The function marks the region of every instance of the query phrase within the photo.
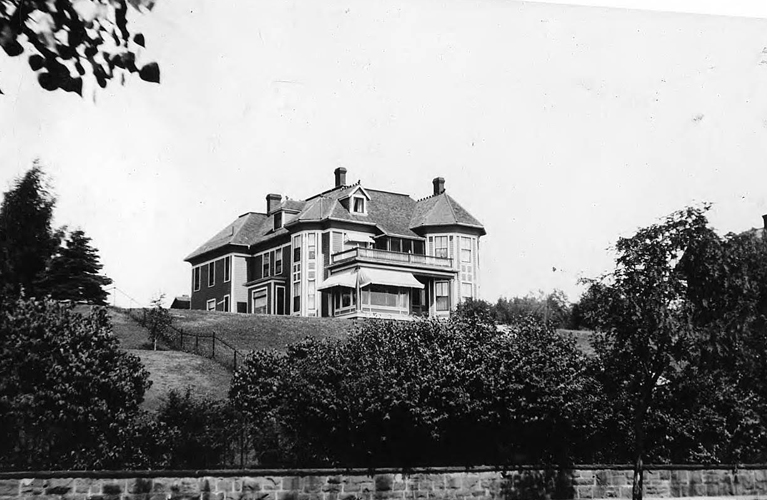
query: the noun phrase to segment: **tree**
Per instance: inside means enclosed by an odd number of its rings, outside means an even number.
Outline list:
[[[51,225],[55,200],[48,188],[45,175],[36,161],[34,165],[23,177],[17,179],[12,189],[5,193],[0,210],[0,295],[17,296],[23,291],[27,296],[38,296],[44,291],[41,287],[49,263],[59,245],[60,235]]]
[[[686,300],[687,282],[678,264],[687,250],[710,234],[705,216],[708,205],[701,208],[689,208],[672,214],[659,223],[641,229],[632,237],[619,239],[616,246],[617,256],[615,270],[600,279],[590,281],[589,294],[594,304],[590,320],[597,330],[595,348],[602,369],[604,385],[610,398],[627,418],[623,422],[623,431],[633,434],[634,475],[633,499],[641,499],[643,487],[643,468],[649,412],[656,400],[659,389],[689,363],[695,331],[691,321],[691,310]]]
[[[82,95],[84,77],[91,76],[103,89],[109,80],[119,77],[124,81],[127,73],[138,73],[144,81],[159,82],[159,66],[155,63],[144,64],[139,69],[141,50],[145,44],[144,36],[139,33],[132,36],[128,28],[128,4],[139,10],[151,10],[156,0],[7,0],[0,3],[0,46],[10,58],[20,56],[26,51],[31,53],[28,59],[31,69],[37,73],[38,82],[42,88],[51,91],[58,89]]]
[[[502,323],[510,323],[530,315],[544,322],[551,322],[556,328],[567,328],[571,322],[570,318],[571,312],[567,297],[562,290],[556,290],[547,294],[540,290],[536,295],[531,293],[523,297],[514,297],[510,299],[500,297],[494,307],[498,321]]]
[[[91,239],[85,235],[82,230],[75,230],[66,238],[66,246],[60,249],[52,259],[43,284],[44,289],[53,299],[64,300],[83,301],[98,305],[105,305],[108,294],[103,288],[112,283],[111,279],[98,273],[104,267],[100,264],[97,250],[90,245]]]
[[[120,349],[118,342],[111,332],[111,327],[105,308],[95,308],[87,317],[75,313],[72,308],[50,300],[20,299],[0,305],[0,443],[0,467],[27,470],[99,468],[116,468],[146,465],[142,450],[137,448],[136,440],[153,426],[141,424],[139,407],[149,383],[148,374],[137,357]]]

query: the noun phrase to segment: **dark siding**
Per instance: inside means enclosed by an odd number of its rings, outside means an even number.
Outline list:
[[[201,266],[201,286],[199,291],[192,291],[191,300],[191,308],[203,310],[206,309],[207,300],[214,299],[218,302],[223,300],[224,296],[228,294],[231,295],[231,281],[224,284],[224,259],[221,258],[212,263]],[[208,286],[208,268],[211,264],[215,265],[215,280],[213,286]]]
[[[254,259],[254,275],[253,280],[256,280],[262,278],[262,257],[257,255]]]
[[[330,262],[330,233],[325,232],[321,236],[321,251],[323,255],[323,262],[324,264],[323,269],[324,269],[322,278],[326,280],[329,275],[328,267]]]

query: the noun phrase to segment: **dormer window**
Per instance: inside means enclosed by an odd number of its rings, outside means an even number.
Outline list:
[[[273,228],[275,231],[283,227],[283,214],[280,210],[280,212],[276,212],[274,215],[274,226]]]
[[[352,199],[352,213],[357,214],[366,214],[366,203],[365,205],[366,199],[362,196],[354,196]]]

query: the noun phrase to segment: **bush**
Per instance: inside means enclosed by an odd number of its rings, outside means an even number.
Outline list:
[[[583,404],[588,378],[579,372],[583,363],[572,340],[533,320],[516,323],[513,334],[501,335],[483,314],[458,315],[446,321],[428,320],[409,322],[366,321],[345,341],[308,341],[291,347],[285,356],[267,352],[253,353],[233,379],[230,395],[235,406],[246,414],[264,439],[270,438],[276,454],[285,466],[397,467],[555,462],[562,463],[577,458],[578,440],[587,438],[589,422]]]
[[[116,468],[141,464],[141,452],[133,446],[140,403],[149,384],[148,374],[137,357],[121,351],[113,335],[106,311],[97,307],[87,317],[76,313],[71,308],[49,300],[18,300],[0,304],[0,443],[0,468],[47,469]]]

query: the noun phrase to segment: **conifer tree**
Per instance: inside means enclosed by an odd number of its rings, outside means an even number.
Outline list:
[[[67,299],[77,301],[84,301],[99,305],[105,305],[108,294],[103,288],[112,283],[111,279],[98,273],[103,267],[99,260],[97,250],[90,245],[91,240],[83,231],[78,229],[72,232],[66,239],[66,243],[52,259],[45,283],[45,288],[52,298],[60,300]]]

